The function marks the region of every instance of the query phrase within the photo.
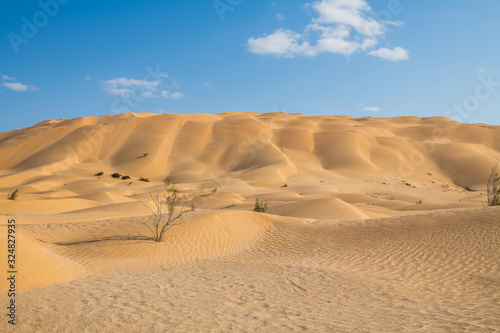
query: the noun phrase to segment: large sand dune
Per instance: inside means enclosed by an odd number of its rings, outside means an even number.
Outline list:
[[[1,332],[86,332],[301,331],[323,332],[471,331],[492,332],[500,329],[500,209],[485,206],[485,182],[494,163],[500,159],[500,126],[462,124],[443,117],[353,118],[345,116],[308,117],[300,114],[232,112],[215,115],[131,114],[45,121],[31,127],[0,134],[0,242],[6,250],[7,220],[13,218],[17,221],[18,323],[15,330],[2,319]],[[162,183],[168,175],[182,192],[199,195],[196,211],[186,213],[167,233],[160,244],[147,239],[151,213],[138,200],[150,205],[149,189]],[[256,198],[269,202],[266,214],[252,212]],[[1,304],[7,304],[7,281],[1,278]],[[17,187],[20,196],[14,201],[5,199]],[[114,172],[130,176],[127,180],[111,178]],[[0,270],[7,272],[6,260],[0,261]],[[151,182],[138,181],[140,177],[150,178]]]

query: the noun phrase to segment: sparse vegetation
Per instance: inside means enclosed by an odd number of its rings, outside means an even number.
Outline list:
[[[498,161],[492,168],[490,174],[490,175],[486,184],[487,186],[487,206],[500,206],[500,176],[498,170]]]
[[[11,193],[8,193],[7,199],[10,200],[16,200],[16,199],[18,196],[18,190],[16,187],[16,190]]]
[[[122,176],[118,173],[113,173],[111,176],[111,177],[115,178],[119,178]]]
[[[212,192],[214,195],[217,191],[219,189],[216,187],[215,186],[212,190]]]
[[[145,153],[141,156],[143,157],[147,157],[149,154],[150,153]]]
[[[191,202],[191,210],[194,211],[195,209],[196,196],[181,195],[179,190],[173,185],[165,184],[150,190],[149,195],[153,203],[153,208],[147,205],[136,197],[142,204],[150,210],[153,215],[153,219],[152,223],[143,223],[151,233],[152,237],[150,238],[155,242],[160,242],[167,231],[177,219],[178,219],[188,210],[186,206],[190,200]]]
[[[418,205],[424,204],[423,203],[422,199],[421,198],[420,200],[415,203]]]
[[[97,173],[96,172],[95,176],[101,176],[105,173],[103,171],[101,171]]]
[[[123,180],[131,179],[131,177],[127,175],[125,175],[120,178]]]
[[[254,207],[254,211],[257,212],[263,213],[267,211],[268,205],[267,200],[266,202],[262,201],[258,201],[260,200],[257,198]]]
[[[167,176],[164,181],[164,182],[166,185],[170,185],[172,182],[172,178],[169,176]]]
[[[140,177],[140,179],[138,180],[145,182],[150,182],[149,178]]]
[[[285,183],[282,187],[286,187],[285,188],[289,186]]]

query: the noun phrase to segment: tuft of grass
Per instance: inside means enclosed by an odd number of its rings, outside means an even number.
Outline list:
[[[420,200],[415,203],[418,205],[423,204],[423,202],[421,198]]]
[[[119,178],[122,176],[118,173],[113,173],[111,176],[111,177],[115,178]]]
[[[127,175],[125,175],[120,178],[123,180],[131,179],[131,177]]]
[[[267,211],[268,205],[267,200],[266,202],[262,201],[258,201],[260,200],[257,198],[254,207],[254,211],[257,212],[263,213]]]
[[[215,186],[212,190],[212,192],[214,195],[217,191],[219,189],[216,187]]]
[[[172,183],[172,178],[169,176],[167,176],[164,181],[164,184],[168,186],[169,185]]]
[[[13,192],[8,194],[7,199],[10,200],[16,200],[16,199],[18,196],[18,189],[16,188],[17,189]]]
[[[139,180],[145,182],[149,182],[151,181],[147,178],[142,177],[141,176]]]
[[[102,171],[99,172],[94,175],[95,176],[101,176],[105,173]]]

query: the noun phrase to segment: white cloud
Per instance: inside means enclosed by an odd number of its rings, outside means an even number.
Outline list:
[[[117,78],[109,80],[101,82],[103,83],[102,89],[107,92],[114,95],[128,95],[132,94],[135,90],[143,92],[142,95],[149,91],[156,91],[156,87],[162,82],[158,81],[152,81],[132,79],[122,78]]]
[[[92,78],[91,75],[87,75],[83,78],[86,80],[90,80]]]
[[[247,40],[248,51],[261,55],[272,55],[285,57],[304,56],[315,56],[322,52],[341,54],[347,56],[359,51],[367,51],[375,47],[388,29],[388,26],[398,26],[404,23],[400,21],[378,21],[371,13],[371,8],[365,0],[322,0],[305,5],[315,10],[316,15],[301,33],[288,29],[281,28],[261,37],[252,37]],[[396,47],[390,55],[381,48],[371,55],[394,61],[408,59],[408,52],[400,47]]]
[[[318,18],[314,19],[314,22],[326,24],[337,24],[349,26],[353,28],[360,33],[367,36],[376,36],[384,33],[384,26],[374,18],[370,17],[365,13],[371,10],[370,6],[366,2],[365,0],[324,0],[315,3],[311,6],[320,14]]]
[[[4,74],[3,76],[2,74],[2,80],[15,80],[17,79],[13,77],[9,77],[9,76]]]
[[[404,23],[402,21],[398,20],[399,21],[385,21],[386,24],[396,26],[402,26]]]
[[[154,95],[154,93],[152,91],[146,91],[142,93],[142,96],[148,98],[155,98],[159,96]]]
[[[377,112],[381,110],[381,108],[376,106],[371,106],[373,107],[364,107],[363,109],[364,111]]]
[[[279,12],[276,16],[278,20],[283,20],[286,18],[280,13]]]
[[[175,92],[171,94],[169,91],[164,90],[161,92],[161,96],[165,98],[169,98],[176,99],[184,98],[186,96],[183,93],[179,92]]]
[[[394,49],[380,48],[376,50],[370,52],[367,54],[387,60],[395,62],[409,59],[408,52],[408,51],[400,47],[395,47]]]
[[[3,82],[2,85],[12,90],[23,92],[26,91],[31,91],[38,90],[38,88],[33,85],[26,85],[19,82]]]
[[[249,38],[248,43],[249,51],[258,54],[271,54],[285,56],[292,56],[296,54],[312,55],[312,53],[316,53],[314,49],[312,49],[307,41],[302,43],[298,40],[301,39],[301,35],[290,30],[278,29],[274,33],[258,38]]]

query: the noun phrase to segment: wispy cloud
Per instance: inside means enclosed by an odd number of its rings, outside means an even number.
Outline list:
[[[304,56],[315,56],[321,53],[334,53],[347,56],[359,51],[367,51],[377,45],[379,41],[385,34],[389,26],[398,26],[404,23],[400,21],[381,21],[370,15],[372,9],[365,0],[322,0],[317,2],[307,4],[305,8],[312,8],[316,15],[301,33],[288,29],[280,28],[269,34],[259,37],[252,37],[247,40],[247,47],[250,52],[262,55],[271,55],[287,57]],[[396,47],[391,55],[382,49],[377,50],[373,55],[389,60],[394,59],[403,60],[408,59],[408,52],[400,47]],[[402,50],[406,54],[404,58]]]
[[[363,109],[364,111],[377,112],[381,110],[381,108],[376,106],[373,106],[369,107],[364,107]]]
[[[87,75],[83,78],[86,80],[89,80],[93,77],[91,75]]]
[[[26,85],[19,82],[3,82],[2,85],[7,88],[13,90],[21,92],[30,91],[34,91],[39,89],[33,85]]]
[[[156,80],[147,80],[150,78],[146,76],[143,80],[130,78],[121,77],[105,81],[101,81],[101,89],[104,91],[113,95],[125,96],[129,96],[133,94],[136,96],[144,98],[156,98],[161,97],[173,99],[178,99],[186,96],[180,92],[175,92],[171,93],[164,88],[169,87],[179,87],[175,79],[165,73],[161,73],[154,76]]]
[[[278,13],[276,16],[278,20],[283,20],[286,18],[282,15],[284,14]]]
[[[149,91],[156,91],[157,87],[160,83],[160,81],[152,81],[132,79],[123,78],[123,77],[104,81],[102,81],[102,89],[107,92],[114,95],[131,95],[135,90],[143,93]]]
[[[184,98],[186,96],[183,93],[179,92],[170,93],[169,91],[164,90],[161,92],[161,96],[165,98],[176,99]]]
[[[5,75],[2,75],[1,79],[4,80],[16,80],[16,78],[12,77],[8,77],[10,76],[3,74]]]
[[[395,62],[409,59],[408,52],[408,51],[400,47],[395,47],[394,49],[382,48],[369,52],[368,54],[377,57],[387,60]]]

